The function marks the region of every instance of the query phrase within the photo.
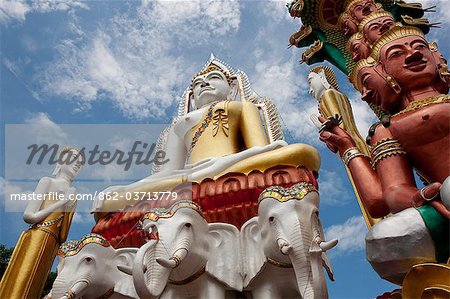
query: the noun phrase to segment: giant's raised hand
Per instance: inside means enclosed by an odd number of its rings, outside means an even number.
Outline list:
[[[327,119],[321,116],[311,115],[311,119],[314,124],[320,131],[320,135],[319,139],[326,144],[329,149],[335,153],[339,153],[341,156],[348,148],[355,147],[355,143],[353,139],[346,131],[339,127],[339,123],[336,117],[330,117]]]

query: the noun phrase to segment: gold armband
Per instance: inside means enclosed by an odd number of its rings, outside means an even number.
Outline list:
[[[371,161],[372,167],[375,171],[376,165],[377,165],[379,161],[388,157],[396,155],[406,155],[406,153],[399,142],[396,139],[392,138],[385,138],[387,139],[383,139],[375,144],[371,151]]]
[[[352,147],[348,149],[343,153],[341,158],[343,162],[347,167],[349,163],[353,158],[360,156],[365,156],[364,154],[360,152],[360,150],[356,147]]]

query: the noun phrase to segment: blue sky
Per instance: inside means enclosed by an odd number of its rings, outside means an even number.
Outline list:
[[[199,71],[211,52],[234,67],[246,72],[255,91],[262,96],[270,97],[276,104],[283,120],[285,134],[289,143],[307,143],[316,147],[322,155],[322,167],[319,181],[321,188],[321,218],[328,235],[339,238],[340,242],[331,255],[337,281],[328,283],[330,298],[372,298],[396,287],[381,280],[365,260],[364,240],[366,229],[344,168],[338,158],[319,142],[317,131],[310,122],[309,115],[316,112],[317,104],[309,94],[306,76],[310,67],[299,64],[302,50],[287,48],[289,36],[300,27],[299,21],[291,19],[286,10],[284,1],[233,1],[229,0],[207,1],[94,1],[60,0],[32,2],[0,1],[0,21],[1,43],[0,47],[1,149],[5,147],[5,124],[31,124],[57,135],[63,124],[166,124],[172,119],[177,101],[195,73]],[[360,101],[355,91],[344,76],[339,75],[338,80],[341,88],[351,99],[357,122],[364,137],[375,118],[367,105]],[[0,242],[13,247],[21,230],[26,228],[19,213],[5,212],[3,202],[0,206]],[[443,54],[448,57],[449,43],[444,42],[445,32],[449,24],[450,1],[431,1],[423,1],[425,6],[437,5],[437,13],[429,16],[441,22],[443,29],[433,29],[429,36],[429,41],[437,40]],[[94,221],[88,213],[77,213],[69,238],[77,238],[90,231]],[[3,153],[0,158],[0,191],[17,190],[21,187],[5,180],[5,161]],[[42,176],[49,175],[48,169],[42,169]]]

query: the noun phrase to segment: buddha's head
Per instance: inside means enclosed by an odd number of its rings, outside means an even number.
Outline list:
[[[380,64],[376,63],[377,62],[370,57],[369,58],[360,60],[355,66],[350,75],[350,79],[354,86],[362,94],[362,99],[368,103],[379,107],[383,110],[392,113],[396,113],[400,102],[400,95],[393,90],[389,84],[387,78],[387,74],[384,73]]]
[[[373,44],[385,33],[391,29],[393,29],[396,25],[395,21],[390,13],[383,11],[378,11],[372,13],[364,18],[361,22],[358,27],[359,32],[363,33],[364,37],[368,42],[369,44]]]
[[[308,80],[310,87],[310,94],[318,101],[320,101],[324,92],[329,89],[332,88],[339,90],[337,82],[336,77],[332,69],[326,66],[319,66],[312,69],[308,75]]]
[[[76,177],[81,170],[82,166],[84,162],[84,158],[81,152],[74,148],[68,147],[61,150],[56,166],[53,173],[57,177],[63,177],[72,180]]]
[[[191,85],[195,105],[197,109],[209,104],[213,102],[226,100],[230,93],[231,89],[230,85],[232,81],[231,77],[223,71],[216,67],[212,65],[206,69],[195,76],[192,82],[192,87]]]
[[[360,22],[367,16],[373,12],[377,11],[382,10],[381,6],[376,4],[374,0],[352,0],[354,1],[349,1],[345,8],[348,13],[359,23]]]
[[[372,57],[380,63],[394,85],[398,85],[399,89],[410,92],[430,86],[432,87],[441,81],[438,66],[427,41],[425,40],[424,35],[420,30],[414,27],[395,27],[376,42],[373,47]]]
[[[364,39],[362,33],[359,32],[355,34],[348,40],[347,44],[347,48],[350,53],[351,53],[353,61],[357,62],[361,59],[364,59],[370,56],[371,52],[371,51]]]
[[[358,27],[357,23],[350,14],[349,14],[345,12],[343,13],[342,13],[339,19],[339,25],[341,30],[344,34],[346,36],[351,36],[357,32],[358,31]]]

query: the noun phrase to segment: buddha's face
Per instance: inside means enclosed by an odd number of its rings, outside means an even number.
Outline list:
[[[358,74],[358,80],[361,87],[362,99],[367,102],[381,107],[385,111],[395,113],[399,104],[400,96],[394,92],[392,90],[383,76],[384,75],[382,71],[381,65],[376,65],[374,66],[368,66],[361,69]]]
[[[355,39],[350,45],[350,52],[352,56],[353,61],[357,62],[358,61],[362,59],[364,59],[370,56],[371,52],[371,51],[367,44],[361,39]]]
[[[315,72],[311,72],[308,76],[308,80],[310,87],[309,93],[315,98],[320,101],[320,99],[324,91],[327,89],[324,83],[326,79],[322,75]]]
[[[390,42],[382,47],[380,53],[380,62],[383,66],[387,74],[393,77],[403,90],[411,91],[428,86],[432,86],[439,77],[438,67],[427,42],[421,36],[408,36]]]
[[[367,16],[371,13],[375,11],[379,11],[374,1],[372,0],[361,0],[355,4],[350,7],[350,10],[351,16],[359,22],[361,22],[363,18]]]
[[[200,108],[212,102],[226,100],[231,88],[228,82],[226,76],[222,72],[218,71],[212,71],[206,74],[198,76],[194,79],[192,84],[193,94],[197,109]]]
[[[370,44],[372,44],[376,42],[384,33],[391,29],[395,27],[395,21],[392,17],[388,16],[384,16],[375,19],[371,21],[364,26],[363,31],[364,36]]]
[[[63,156],[61,160],[62,163],[57,163],[60,168],[60,173],[63,174],[71,179],[74,179],[81,170],[83,163],[83,158],[79,153],[79,152],[75,150],[71,150],[66,153]]]
[[[343,30],[344,35],[349,36],[349,37],[357,32],[358,32],[358,27],[352,17],[347,15],[348,16],[344,16],[340,21],[341,23],[341,27]]]

